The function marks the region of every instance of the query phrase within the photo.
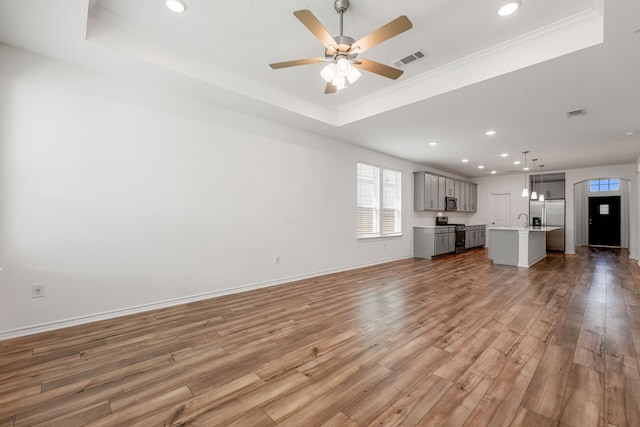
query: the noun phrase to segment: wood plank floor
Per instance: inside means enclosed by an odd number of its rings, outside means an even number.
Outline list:
[[[429,426],[640,426],[640,267],[623,252],[580,248],[577,255],[552,254],[530,269],[492,265],[483,249],[433,260],[410,259],[91,324],[0,342],[0,426],[157,426],[161,425],[308,426],[424,425]]]

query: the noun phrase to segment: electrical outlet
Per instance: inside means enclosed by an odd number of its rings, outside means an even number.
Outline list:
[[[45,285],[43,284],[33,284],[32,287],[32,298],[37,298],[46,296],[45,295]]]
[[[276,256],[275,259],[275,264],[280,264],[280,256]]]

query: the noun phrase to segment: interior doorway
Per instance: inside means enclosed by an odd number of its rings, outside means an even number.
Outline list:
[[[589,246],[609,247],[615,247],[619,248],[621,245],[621,196],[606,196],[604,197],[589,197],[588,208],[589,217],[588,218],[588,242]]]
[[[494,226],[510,226],[510,194],[506,193],[507,194],[490,194],[490,224]]]

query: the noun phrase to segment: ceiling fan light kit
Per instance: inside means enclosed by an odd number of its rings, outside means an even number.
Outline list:
[[[412,24],[406,16],[401,16],[383,26],[357,41],[351,37],[343,35],[343,14],[349,9],[349,0],[336,0],[333,7],[340,16],[340,35],[333,37],[309,10],[300,10],[293,13],[314,35],[325,47],[325,53],[324,58],[320,57],[303,59],[270,64],[271,69],[277,69],[323,62],[329,62],[320,72],[321,77],[327,82],[325,94],[333,93],[346,87],[347,83],[352,84],[359,79],[363,70],[395,80],[402,75],[403,71],[374,61],[362,58],[357,59],[358,55],[375,46],[411,28]]]

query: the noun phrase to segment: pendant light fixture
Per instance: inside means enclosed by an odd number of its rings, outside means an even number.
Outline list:
[[[532,185],[531,200],[536,200],[538,199],[538,195],[535,189],[536,177],[535,171],[536,169],[536,163],[538,159],[532,159],[533,165],[533,178]]]
[[[522,197],[524,197],[528,198],[529,196],[529,192],[527,184],[527,178],[526,169],[527,171],[526,162],[526,156],[529,151],[525,151],[523,152],[524,156],[524,169],[523,167],[524,175],[524,179],[525,185],[522,191]]]
[[[540,166],[541,172],[541,179],[539,197],[538,201],[545,201],[545,198],[543,184],[543,171],[544,165],[541,164]]]

